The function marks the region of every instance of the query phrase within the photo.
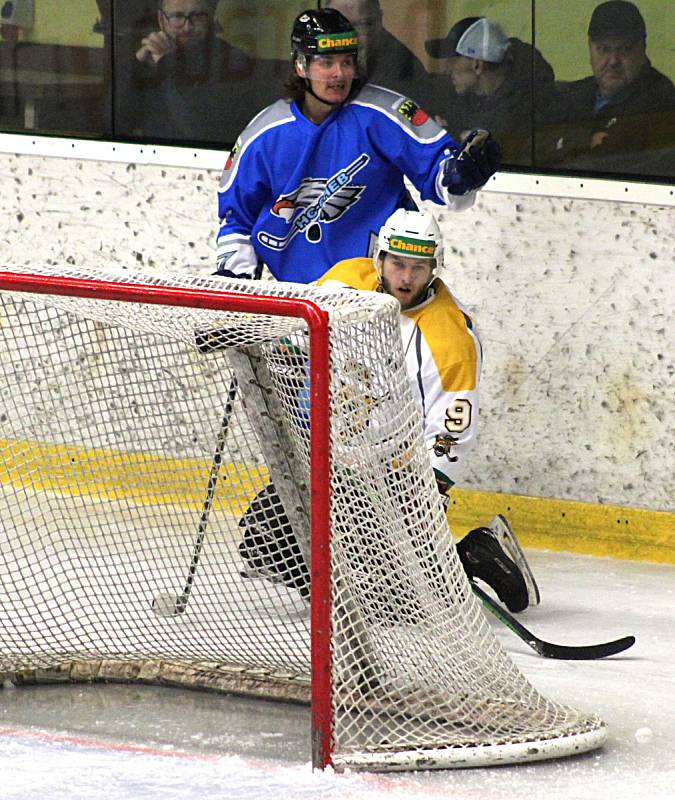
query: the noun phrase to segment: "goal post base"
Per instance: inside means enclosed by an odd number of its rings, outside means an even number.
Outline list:
[[[311,701],[311,687],[306,675],[251,668],[246,665],[202,662],[192,664],[155,660],[145,660],[139,661],[106,659],[100,660],[65,662],[57,666],[0,672],[0,683],[18,686],[95,683],[132,684],[201,690],[255,699],[262,699],[308,705]]]
[[[521,764],[579,755],[601,748],[607,740],[607,730],[604,725],[594,729],[567,737],[489,745],[400,751],[350,754],[333,759],[333,767],[338,773],[348,770],[355,771],[384,772],[474,768]]]

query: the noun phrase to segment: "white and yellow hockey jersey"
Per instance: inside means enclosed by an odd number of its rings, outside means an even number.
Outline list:
[[[411,309],[401,312],[400,324],[408,377],[414,398],[423,415],[425,441],[437,479],[449,486],[457,483],[465,457],[473,442],[476,433],[479,401],[479,382],[482,359],[482,350],[475,321],[451,293],[440,278],[435,278],[425,301]],[[378,291],[379,283],[372,259],[363,257],[340,261],[316,282],[325,285],[331,282],[361,290]]]

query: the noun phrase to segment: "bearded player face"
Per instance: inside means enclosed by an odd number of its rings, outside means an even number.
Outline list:
[[[431,280],[435,263],[433,259],[412,257],[391,253],[385,253],[382,261],[381,282],[384,290],[399,301],[402,310],[410,309],[420,303],[424,298],[428,284]]]

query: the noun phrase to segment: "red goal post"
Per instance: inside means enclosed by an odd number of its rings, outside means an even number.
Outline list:
[[[607,734],[602,720],[545,698],[533,688],[497,642],[462,571],[435,486],[405,370],[395,301],[382,295],[295,285],[141,273],[102,274],[84,268],[46,268],[0,272],[0,387],[7,400],[0,424],[0,513],[10,527],[1,567],[8,577],[0,607],[0,675],[11,680],[139,680],[310,702],[314,767],[392,770],[512,763],[575,754],[601,746]],[[292,548],[277,537],[290,528],[311,571],[311,603],[307,604]],[[262,517],[252,511],[262,486],[276,486],[276,504]],[[270,562],[270,536],[283,563],[281,574]],[[242,548],[247,536],[259,549],[255,558]]]

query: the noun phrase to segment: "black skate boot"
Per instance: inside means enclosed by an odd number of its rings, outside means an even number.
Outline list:
[[[500,515],[492,520],[489,527],[482,527],[471,530],[457,545],[458,555],[469,578],[483,581],[494,590],[502,602],[513,612],[523,611],[529,604],[538,605],[540,598],[536,582],[523,553],[510,527],[504,517]]]
[[[246,567],[240,571],[242,577],[263,579],[297,589],[303,598],[308,599],[310,595],[310,574],[289,521],[284,512],[273,484],[269,484],[255,498],[238,523],[244,530],[243,540],[239,545],[239,553]]]

